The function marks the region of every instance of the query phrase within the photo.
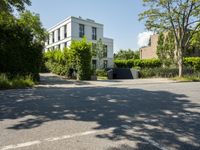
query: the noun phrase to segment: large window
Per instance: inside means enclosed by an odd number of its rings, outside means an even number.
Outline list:
[[[92,28],[92,40],[97,40],[97,28],[93,27]]]
[[[67,38],[67,25],[65,25],[64,28],[64,38]]]
[[[64,45],[66,48],[68,43],[66,42],[65,42]]]
[[[79,24],[79,37],[82,38],[84,37],[85,33],[84,25],[83,24]]]
[[[54,30],[52,33],[52,43],[56,42],[55,41],[54,36]]]
[[[109,61],[105,60],[103,62],[103,67],[106,68],[108,67],[108,62]]]
[[[103,50],[103,57],[107,57],[108,47],[109,46],[105,45],[103,47],[104,52]]]
[[[97,60],[92,60],[92,69],[96,69],[97,67]]]
[[[50,43],[50,37],[48,35],[47,40],[47,45],[51,44]]]
[[[60,29],[58,29],[58,42],[60,39]]]

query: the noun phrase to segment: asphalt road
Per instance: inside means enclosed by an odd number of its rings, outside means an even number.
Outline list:
[[[176,83],[169,80],[163,79],[131,80],[99,81],[78,81],[69,81],[50,74],[42,74],[42,80],[41,84],[34,88],[28,89],[6,90],[0,92],[0,150],[20,149],[21,150],[200,150],[200,82],[180,83]]]

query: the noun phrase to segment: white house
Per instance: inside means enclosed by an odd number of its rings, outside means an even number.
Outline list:
[[[95,43],[98,41],[97,40],[101,39],[107,52],[107,56],[105,53],[105,58],[103,58],[101,63],[99,63],[97,58],[93,58],[92,60],[92,64],[94,67],[98,67],[98,64],[101,64],[104,68],[108,68],[113,67],[113,39],[107,38],[105,38],[103,34],[104,32],[103,24],[97,23],[93,20],[89,19],[84,19],[80,17],[79,18],[71,16],[55,25],[49,29],[48,28],[49,36],[49,37],[45,44],[45,51],[57,49],[62,49],[65,47],[69,47],[72,41],[77,40],[81,40],[85,36],[89,42]]]

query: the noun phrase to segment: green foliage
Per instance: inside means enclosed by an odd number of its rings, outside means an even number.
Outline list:
[[[190,67],[194,69],[196,71],[200,71],[200,57],[186,57],[188,58],[184,58],[184,64],[186,67]]]
[[[92,45],[91,49],[92,53],[91,51],[93,57],[96,57],[98,60],[98,64],[99,68],[103,68],[102,64],[101,63],[101,62],[103,58],[107,57],[107,53],[106,46],[103,44],[102,39],[99,39],[96,44],[94,42]]]
[[[13,16],[8,15],[8,19],[7,20],[3,20],[4,16],[0,15],[0,69],[0,73],[5,73],[10,75],[8,76],[13,76],[17,74],[25,76],[29,74],[33,76],[34,80],[39,80],[39,75],[41,64],[43,57],[42,53],[43,49],[43,44],[36,34],[36,33],[32,31],[35,30],[33,26],[32,25],[28,26],[28,23],[29,25],[31,19],[25,20],[23,18],[18,18],[18,19]],[[36,17],[37,21],[32,20],[39,30],[40,27],[42,32],[39,34],[45,34],[38,17]],[[35,16],[30,13],[25,15],[30,17],[31,18],[35,18]]]
[[[83,41],[73,41],[69,49],[67,48],[65,48],[62,52],[61,50],[57,50],[49,51],[44,54],[46,56],[44,56],[47,68],[52,72],[59,75],[63,75],[69,77],[67,78],[71,78],[73,72],[76,72],[78,81],[79,80],[89,80],[91,76],[92,71],[91,70],[91,56],[92,58],[91,51],[91,44],[87,43],[86,39],[81,40]]]
[[[0,74],[0,89],[6,89],[15,88],[19,88],[32,87],[34,84],[33,78],[29,75],[30,76],[16,76],[13,78],[8,78],[8,76],[4,74]]]
[[[200,37],[200,31],[199,31],[195,33],[192,38],[190,42],[190,46],[191,46],[199,50],[200,50],[200,39],[199,41]]]
[[[66,58],[68,53],[67,54],[68,49],[67,48],[63,50],[65,51],[63,51],[59,50],[59,49],[51,51],[49,51],[45,53],[44,52],[45,63],[46,67],[53,73],[60,75],[67,76],[69,75],[69,60]]]
[[[31,1],[29,0],[1,0],[0,3],[0,12],[4,12],[10,14],[14,11],[15,8],[16,10],[21,12],[25,10],[26,5],[31,5]]]
[[[122,48],[120,51],[115,54],[114,55],[114,59],[118,60],[116,59],[122,60],[135,59],[139,59],[140,58],[139,53],[139,51],[135,51],[134,53],[134,51],[130,49],[126,50],[122,50]]]
[[[25,26],[30,29],[32,35],[34,35],[34,41],[35,39],[37,43],[41,43],[44,44],[44,42],[47,36],[47,34],[46,30],[42,27],[42,23],[41,23],[39,14],[31,13],[30,11],[26,11],[20,14],[20,19],[18,20],[19,24],[23,25],[24,26]]]
[[[107,73],[106,70],[102,69],[97,69],[96,71],[96,75],[102,77],[107,77]]]
[[[157,52],[158,57],[161,61],[164,66],[169,66],[174,64],[174,61],[175,57],[174,59],[175,47],[175,39],[173,34],[170,30],[166,35],[166,36],[161,32],[159,35],[158,39]]]
[[[144,11],[144,12],[139,15],[140,19],[141,20],[145,20],[145,25],[148,30],[159,31],[161,32],[166,31],[172,31],[174,35],[175,39],[176,46],[175,47],[176,52],[177,64],[179,67],[179,76],[180,78],[183,74],[183,59],[184,55],[183,55],[185,50],[188,50],[189,45],[192,38],[199,29],[200,27],[200,19],[199,21],[200,13],[200,1],[198,0],[189,0],[185,1],[181,0],[156,0],[158,1],[152,0],[143,0],[145,6],[149,7]]]
[[[160,68],[145,68],[140,70],[140,76],[143,78],[158,77],[160,77],[169,78],[178,76],[179,71],[178,68],[164,68],[158,67]],[[186,68],[182,71],[184,71],[184,74],[188,74],[189,75],[194,74],[194,70],[193,70],[189,68]]]
[[[70,47],[70,52],[69,56],[72,67],[73,65],[77,71],[77,79],[80,80],[90,80],[91,74],[91,61],[92,57],[91,48],[91,44],[87,43],[86,39],[81,40],[83,41],[73,41]]]
[[[158,59],[135,59],[136,60],[131,59],[129,60],[115,60],[114,62],[117,68],[130,68],[134,67],[145,68],[149,68],[160,67],[161,65],[161,61]]]

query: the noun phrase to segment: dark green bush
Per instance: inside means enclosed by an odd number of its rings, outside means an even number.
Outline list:
[[[17,74],[22,76],[31,75],[34,79],[35,80],[39,80],[39,75],[42,59],[42,54],[43,46],[40,42],[35,42],[35,38],[30,28],[22,24],[19,24],[16,20],[12,22],[8,22],[0,20],[0,73],[2,73],[7,74],[10,78],[10,76],[14,76]]]

